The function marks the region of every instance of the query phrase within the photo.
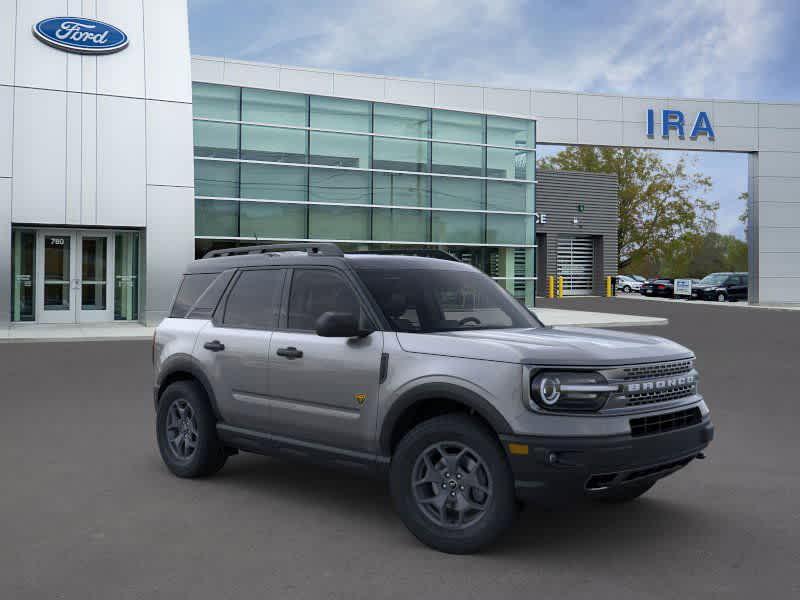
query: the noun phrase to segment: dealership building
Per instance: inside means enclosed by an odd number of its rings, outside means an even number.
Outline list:
[[[800,105],[697,99],[654,98],[488,87],[478,84],[428,81],[191,56],[186,0],[28,0],[0,2],[0,269],[0,322],[58,323],[133,321],[152,323],[164,316],[185,263],[215,248],[272,241],[334,241],[347,250],[414,248],[442,249],[482,269],[529,305],[545,275],[564,274],[573,293],[596,293],[604,276],[616,274],[616,179],[579,173],[536,173],[536,144],[576,144],[749,153],[751,302],[800,303]]]

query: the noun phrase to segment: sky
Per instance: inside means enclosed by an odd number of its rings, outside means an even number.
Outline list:
[[[795,60],[800,52],[800,3],[796,0],[628,0],[603,2],[588,0],[460,0],[346,1],[328,0],[277,2],[258,0],[189,0],[192,54],[388,75],[471,82],[497,86],[643,95],[777,101],[800,101],[800,67]],[[747,160],[744,154],[695,153],[697,170],[711,176],[714,186],[709,199],[719,202],[718,231],[744,237],[738,217],[743,207],[737,195],[746,190]],[[557,149],[541,147],[541,155]]]

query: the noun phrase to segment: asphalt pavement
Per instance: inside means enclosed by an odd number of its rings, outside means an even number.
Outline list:
[[[648,598],[800,598],[800,336],[800,312],[729,310],[713,305],[643,302],[621,299],[569,299],[539,302],[544,306],[668,317],[670,325],[630,330],[669,337],[696,350],[703,391],[713,412],[717,436],[702,460],[661,482],[642,499],[626,506],[578,505],[547,510],[527,508],[513,531],[485,553],[472,556],[442,555],[417,543],[394,515],[384,484],[346,473],[250,455],[233,456],[218,477],[190,482],[175,478],[162,466],[154,440],[149,342],[131,341],[0,345],[0,466],[4,475],[0,503],[0,599],[256,598],[515,598]]]

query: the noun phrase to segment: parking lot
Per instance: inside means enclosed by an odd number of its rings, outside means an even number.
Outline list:
[[[162,465],[154,441],[149,342],[140,341],[0,344],[0,376],[3,417],[0,421],[0,460],[5,479],[0,500],[0,598],[126,599],[131,598],[620,598],[787,598],[800,596],[800,406],[796,384],[800,359],[800,312],[723,308],[715,305],[586,298],[540,301],[542,306],[669,317],[670,325],[632,330],[670,337],[696,350],[702,390],[713,412],[717,435],[704,460],[660,483],[644,499],[626,506],[581,505],[556,510],[526,509],[513,532],[488,551],[476,556],[447,556],[418,544],[393,514],[384,484],[345,473],[249,455],[234,457],[217,477],[190,482],[172,477]]]

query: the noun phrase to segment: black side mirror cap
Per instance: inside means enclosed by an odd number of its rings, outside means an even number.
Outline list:
[[[344,337],[348,338],[359,337],[364,337],[372,333],[372,330],[365,330],[360,328],[358,320],[352,313],[334,312],[330,311],[322,314],[317,320],[315,329],[317,334],[322,337]]]

